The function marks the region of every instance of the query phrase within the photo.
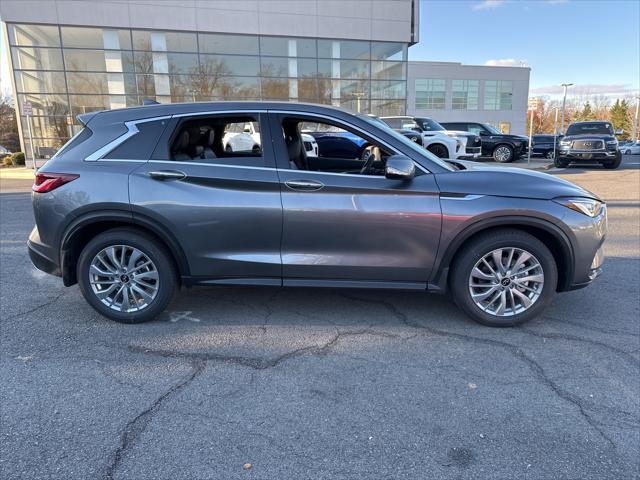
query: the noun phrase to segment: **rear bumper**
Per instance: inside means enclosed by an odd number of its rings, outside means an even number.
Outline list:
[[[57,276],[62,276],[62,274],[59,265],[49,258],[43,253],[39,251],[36,244],[30,240],[27,243],[27,245],[29,256],[34,266],[38,269],[46,273],[51,274]]]

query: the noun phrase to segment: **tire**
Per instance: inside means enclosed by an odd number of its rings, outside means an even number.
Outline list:
[[[440,158],[449,158],[449,153],[447,147],[441,144],[432,144],[427,147],[427,150],[435,155]]]
[[[225,152],[230,153],[234,152],[233,151],[233,150],[230,144],[227,144],[226,148],[225,146]]]
[[[532,235],[516,229],[498,229],[479,235],[463,246],[454,259],[450,279],[450,285],[453,298],[460,309],[476,322],[490,327],[509,327],[521,324],[537,316],[544,310],[555,295],[558,278],[557,267],[553,256],[549,250],[542,242]],[[498,269],[490,254],[502,248],[504,253],[500,258],[505,265],[521,269],[517,265],[522,251],[532,255],[522,266],[529,269],[520,274],[520,278],[543,279],[542,283],[528,280],[524,283],[529,290],[512,281],[518,275],[511,277],[503,276],[499,282],[497,276],[487,274],[490,270],[480,262],[489,254],[489,266],[493,262],[493,268]],[[493,277],[489,280],[480,279],[475,273],[474,267],[479,264],[483,275]],[[496,294],[497,303],[490,304],[483,310],[476,301],[489,303]],[[506,304],[503,315],[498,312],[504,294]],[[488,282],[488,286],[474,287],[475,282]],[[527,296],[531,302],[530,306],[526,307],[522,295]],[[510,250],[513,249],[512,262],[508,263]],[[472,287],[478,297],[475,301],[472,296]],[[489,296],[484,300],[480,296],[490,292]]]
[[[514,149],[510,146],[505,144],[497,145],[492,154],[494,160],[499,163],[508,163],[514,161]]]
[[[80,289],[85,299],[97,312],[110,319],[120,323],[134,324],[152,320],[166,308],[173,297],[177,284],[177,273],[171,256],[161,244],[145,234],[122,228],[118,228],[99,234],[84,247],[79,257],[77,267],[77,276]],[[126,273],[122,270],[112,273],[122,263],[138,274]],[[92,262],[96,266],[108,275],[98,275],[92,267]],[[110,255],[109,247],[115,247],[115,255]],[[139,258],[135,252],[142,253]],[[114,286],[112,293],[107,292]],[[151,263],[145,266],[148,259]],[[125,260],[121,262],[122,255]],[[97,295],[101,293],[102,299]],[[110,260],[115,257],[115,261]]]
[[[554,160],[554,166],[558,168],[566,168],[569,164],[569,162],[565,159],[558,157],[557,156]]]
[[[621,165],[622,159],[622,155],[619,151],[614,161],[606,162],[602,164],[605,169],[616,169]]]
[[[552,160],[556,157],[554,157],[554,152],[552,151],[548,151],[547,153],[546,151],[545,158],[547,159]]]
[[[631,154],[631,150],[626,150],[625,153],[626,155],[630,155]]]

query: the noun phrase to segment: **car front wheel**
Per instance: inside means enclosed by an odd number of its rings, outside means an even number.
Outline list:
[[[570,163],[566,160],[562,158],[556,157],[554,160],[554,166],[557,168],[566,168],[569,164]]]
[[[81,252],[77,267],[77,277],[82,294],[90,305],[101,314],[110,319],[122,323],[139,323],[151,320],[163,311],[172,299],[177,283],[177,276],[173,262],[166,250],[152,238],[144,234],[124,229],[114,229],[98,235],[89,242]]]
[[[453,265],[451,279],[451,289],[454,300],[459,307],[475,321],[487,326],[502,327],[519,325],[537,316],[549,303],[555,294],[557,282],[557,267],[553,256],[547,247],[535,237],[523,231],[505,229],[482,234],[463,247]]]
[[[435,155],[440,158],[449,158],[449,155],[448,150],[444,145],[438,144],[434,144],[429,146],[426,149]]]
[[[613,161],[605,162],[602,164],[605,169],[616,169],[621,165],[622,159],[622,153],[618,152],[615,159]]]
[[[513,148],[508,145],[500,145],[493,151],[493,157],[496,162],[503,163],[507,163],[513,161],[514,157],[514,153]]]

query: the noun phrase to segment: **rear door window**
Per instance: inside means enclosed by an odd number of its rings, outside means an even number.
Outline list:
[[[102,158],[106,160],[112,159],[125,160],[149,160],[149,159],[168,123],[168,119],[144,121],[134,124],[138,132]]]

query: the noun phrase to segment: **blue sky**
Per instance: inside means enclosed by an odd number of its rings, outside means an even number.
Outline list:
[[[525,61],[531,68],[531,94],[553,95],[562,83],[575,83],[574,94],[584,93],[607,94],[618,96],[632,95],[640,87],[640,0],[536,0],[532,1],[516,0],[421,0],[420,43],[409,49],[409,60],[457,61],[467,64],[483,65],[487,62],[501,60],[508,63]]]
[[[408,57],[413,60],[454,61],[470,64],[482,65],[488,62],[519,64],[523,61],[531,67],[531,90],[533,95],[553,95],[560,92],[558,85],[565,82],[574,83],[573,94],[588,93],[618,96],[631,96],[640,89],[640,0],[631,0],[421,0],[420,43],[410,48]],[[0,45],[0,89],[10,89],[5,60],[6,49]]]

